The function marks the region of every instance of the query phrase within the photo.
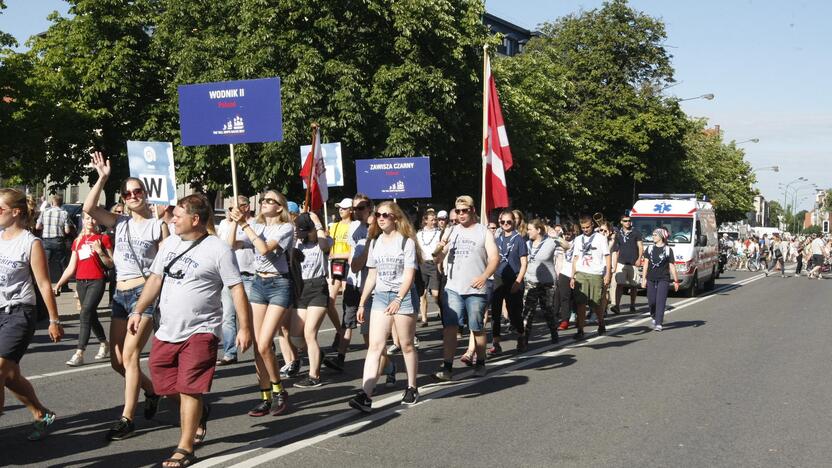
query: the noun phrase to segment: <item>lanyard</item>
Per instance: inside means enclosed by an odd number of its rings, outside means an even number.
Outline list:
[[[427,247],[430,247],[435,239],[439,232],[438,230],[434,229],[433,234],[430,240],[426,242],[425,239],[424,230],[420,231],[422,244],[423,245]]]

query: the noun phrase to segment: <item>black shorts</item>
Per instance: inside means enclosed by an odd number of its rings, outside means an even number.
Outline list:
[[[811,261],[813,268],[822,266],[824,263],[824,255],[814,254],[811,257]]]
[[[0,357],[19,363],[26,352],[29,345],[34,335],[36,327],[36,305],[22,304],[11,306],[11,312],[4,309],[0,310]]]
[[[342,299],[343,305],[342,326],[345,328],[354,329],[358,327],[357,316],[357,311],[360,300],[361,292],[355,285],[347,283],[345,285]]]
[[[425,290],[430,290],[439,291],[439,278],[437,268],[435,262],[429,261],[430,262],[425,262],[420,265],[420,269],[423,282],[425,286]]]
[[[329,300],[327,279],[324,277],[319,277],[305,280],[303,280],[303,289],[296,303],[296,308],[301,309],[306,309],[309,307],[328,307]]]

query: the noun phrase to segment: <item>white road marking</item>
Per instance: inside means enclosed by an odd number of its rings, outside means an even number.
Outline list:
[[[553,357],[573,349],[588,345],[608,337],[598,335],[580,342],[567,344],[550,344],[526,353],[500,360],[497,364],[488,366],[489,373],[484,378],[443,383],[428,384],[420,388],[420,402],[411,408],[417,408],[433,400],[477,384],[486,379],[496,377],[520,368],[529,366],[541,360]],[[399,404],[401,398],[400,394],[393,394],[383,399],[374,401],[375,412],[359,421],[274,449],[232,465],[241,468],[253,467],[272,462],[276,459],[308,447],[330,438],[359,429],[375,421],[388,417],[394,413],[400,413],[409,409]],[[253,454],[260,450],[326,427],[360,416],[354,410],[345,410],[344,412],[269,438],[264,439],[198,463],[194,467],[212,467]],[[683,300],[673,306],[665,315],[669,315],[688,307],[705,301],[716,296],[719,292],[736,288],[764,278],[763,273],[731,284],[720,286],[702,296]],[[608,326],[607,331],[630,328],[646,323],[651,317],[635,317],[624,322]],[[465,379],[471,376],[472,370],[458,373],[457,379]]]

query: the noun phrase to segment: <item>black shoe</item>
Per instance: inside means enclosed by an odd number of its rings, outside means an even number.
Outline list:
[[[553,330],[555,331],[551,331],[550,336],[551,343],[554,344],[558,343],[559,339],[559,338],[557,330]]]
[[[407,387],[404,393],[402,398],[401,403],[407,405],[413,405],[417,403],[419,396],[418,390],[414,387]]]
[[[126,439],[134,435],[135,427],[134,429],[134,424],[129,418],[123,417],[113,425],[109,430],[107,436],[107,440],[114,441],[118,441]]]
[[[635,305],[631,305],[629,311],[631,313],[636,313],[636,307]]]
[[[272,404],[271,400],[260,400],[260,402],[252,409],[248,413],[249,416],[256,417],[260,417],[265,416],[269,414],[271,410]]]
[[[524,335],[525,336],[519,336],[517,339],[517,344],[516,351],[520,353],[525,352],[528,348],[528,337]]]
[[[357,392],[356,396],[348,401],[349,406],[357,410],[361,411],[365,413],[370,413],[372,409],[372,401],[363,390]]]
[[[610,307],[610,311],[614,314],[616,315],[620,314],[620,310],[619,306],[615,305],[614,305]]]
[[[606,330],[605,326],[599,326],[597,329],[597,334],[600,336],[605,336],[606,334]]]
[[[424,321],[420,323],[420,328],[425,328],[429,327],[429,323],[428,321]]]
[[[156,395],[145,393],[144,416],[145,420],[152,420],[157,413],[161,397],[158,395]]]
[[[273,393],[272,406],[272,410],[271,412],[272,416],[277,416],[282,414],[288,411],[288,392],[284,391],[276,394]]]
[[[328,368],[337,372],[343,372],[343,368],[344,362],[337,357],[324,357],[323,362],[324,366]]]
[[[295,383],[294,382],[294,387],[303,388],[307,388],[320,387],[322,384],[320,378],[307,377],[307,378]]]
[[[585,335],[583,331],[577,331],[573,336],[573,340],[576,341],[580,341],[584,339],[585,337]]]

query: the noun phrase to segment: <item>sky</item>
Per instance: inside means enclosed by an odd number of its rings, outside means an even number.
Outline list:
[[[683,99],[713,93],[716,98],[710,101],[699,99],[682,102],[683,109],[691,116],[707,118],[711,126],[720,125],[726,140],[739,142],[757,138],[759,143],[746,142],[739,145],[746,151],[746,158],[757,171],[758,187],[766,198],[783,203],[784,195],[780,187],[803,176],[808,182],[791,183],[790,196],[798,188],[798,209],[811,209],[813,198],[810,183],[826,189],[832,187],[832,96],[828,89],[832,72],[832,30],[826,24],[832,16],[832,2],[821,0],[794,0],[788,2],[769,0],[630,0],[632,8],[664,21],[667,31],[666,48],[673,57],[677,85],[667,90],[670,95]],[[486,10],[529,30],[563,16],[600,7],[601,0],[486,0]],[[31,35],[48,29],[47,15],[54,10],[66,15],[67,5],[63,0],[6,0],[7,8],[0,16],[0,30],[11,33],[22,43]],[[771,166],[779,166],[780,172],[770,171]]]

